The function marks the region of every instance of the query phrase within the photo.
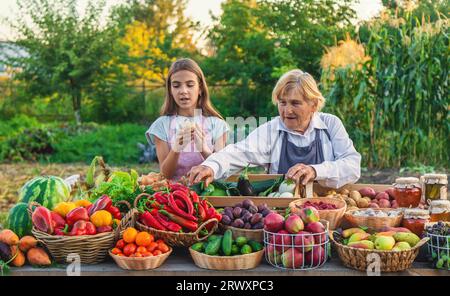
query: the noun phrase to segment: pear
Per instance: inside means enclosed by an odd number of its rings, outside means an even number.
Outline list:
[[[366,233],[353,233],[355,234],[351,235],[348,241],[348,243],[356,242],[358,241],[367,240],[370,236],[370,234]]]
[[[349,243],[347,246],[355,248],[370,249],[374,249],[374,243],[368,240],[361,240],[363,241],[358,241]]]
[[[411,246],[406,242],[397,242],[394,246],[393,250],[396,249],[401,250],[399,251],[403,250],[407,250],[411,249]]]
[[[394,247],[395,243],[396,243],[394,238],[393,237],[385,236],[380,236],[376,238],[375,243],[375,248],[378,250],[390,250]]]
[[[420,240],[420,239],[416,234],[412,233],[401,232],[397,232],[393,237],[394,238],[396,242],[406,242],[412,247],[414,247]]]
[[[344,238],[348,238],[355,233],[365,233],[365,231],[363,229],[359,228],[351,228],[344,230],[342,233],[342,234]]]

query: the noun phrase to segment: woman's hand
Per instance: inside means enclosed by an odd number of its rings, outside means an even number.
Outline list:
[[[211,168],[207,166],[200,165],[198,166],[192,167],[190,171],[188,172],[187,176],[189,179],[189,184],[193,185],[194,184],[201,182],[203,179],[205,182],[205,187],[206,187],[213,181],[214,177],[214,172]]]
[[[313,181],[316,177],[316,173],[315,169],[311,166],[300,163],[291,167],[286,174],[286,178],[294,180],[298,185],[301,182],[302,185],[306,185],[309,181]]]

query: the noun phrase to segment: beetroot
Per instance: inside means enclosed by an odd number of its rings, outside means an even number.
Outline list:
[[[283,229],[284,225],[284,217],[279,214],[274,212],[270,212],[264,219],[264,226],[267,231],[272,232],[277,232],[282,229]]]

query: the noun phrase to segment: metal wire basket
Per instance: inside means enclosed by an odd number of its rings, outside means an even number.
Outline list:
[[[264,230],[265,259],[268,263],[277,268],[289,270],[309,270],[321,267],[327,261],[330,248],[330,242],[328,232],[328,223],[325,221],[321,221],[325,227],[325,231],[320,233],[301,233],[297,234],[281,233],[275,233]]]
[[[439,235],[426,232],[426,236],[430,238],[428,242],[428,250],[430,255],[433,262],[434,267],[441,269],[445,269],[450,270],[450,235]]]

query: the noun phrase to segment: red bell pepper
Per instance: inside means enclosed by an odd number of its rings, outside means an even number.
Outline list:
[[[171,221],[165,216],[160,213],[157,212],[154,216],[161,224],[162,225],[168,230],[174,232],[180,232],[182,229],[183,228],[179,225]]]
[[[53,224],[53,226],[55,229],[59,227],[65,228],[64,227],[66,223],[66,222],[62,216],[57,213],[53,211],[51,211],[51,215]]]
[[[186,219],[182,217],[175,214],[170,213],[164,210],[162,210],[158,211],[162,214],[163,214],[166,216],[172,221],[185,228],[193,232],[197,230],[199,228],[198,227],[197,223]]]
[[[32,222],[36,229],[49,234],[52,234],[54,230],[52,218],[50,210],[42,206],[39,206],[33,211],[32,216]]]
[[[114,219],[116,219],[121,220],[122,218],[120,211],[117,207],[111,205],[110,207],[106,209],[109,213],[111,213]]]
[[[166,228],[162,225],[152,216],[150,212],[146,211],[140,216],[140,221],[146,226],[154,228],[158,230],[166,230]]]
[[[79,220],[74,224],[72,229],[70,233],[70,235],[74,236],[85,235],[93,235],[97,233],[95,226],[90,222],[87,222],[83,220]]]
[[[76,222],[81,220],[85,221],[89,221],[89,217],[87,209],[82,207],[78,207],[69,212],[66,216],[66,221],[69,226],[71,226],[75,224]]]
[[[66,224],[63,226],[59,226],[54,229],[54,233],[52,234],[57,235],[67,235],[68,233],[68,225]]]
[[[175,214],[176,214],[185,218],[189,220],[196,221],[198,221],[198,219],[194,216],[193,215],[186,212],[185,212],[179,208],[174,199],[174,198],[173,194],[169,194],[169,206],[174,210]],[[192,213],[193,211],[193,206],[191,202],[190,206],[192,207]],[[182,191],[178,191],[178,193],[183,193]]]
[[[112,230],[114,229],[110,226],[101,226],[96,228],[97,233],[101,233],[114,231]]]
[[[107,195],[103,195],[98,199],[97,199],[89,210],[89,216],[90,216],[95,212],[101,210],[105,210],[112,206],[112,201]]]

